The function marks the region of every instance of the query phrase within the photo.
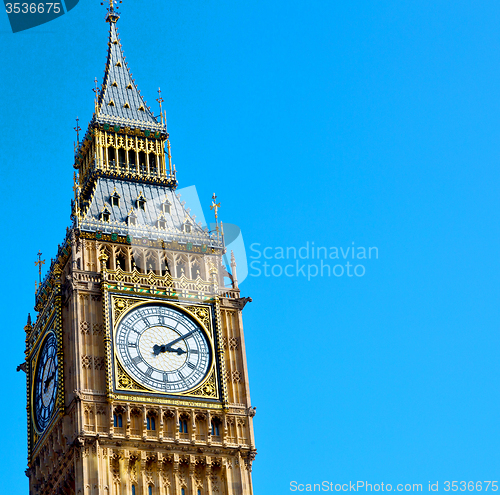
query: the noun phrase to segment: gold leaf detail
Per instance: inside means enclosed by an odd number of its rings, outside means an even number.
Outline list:
[[[117,378],[118,386],[123,389],[145,391],[149,389],[147,389],[139,384],[132,378],[127,374],[119,362],[117,360]]]
[[[207,328],[209,328],[210,322],[209,313],[207,309],[208,308],[197,306],[184,306],[184,310],[185,309],[196,316]]]
[[[216,385],[215,374],[213,370],[208,380],[201,386],[189,392],[189,395],[194,395],[209,398],[217,398],[217,390]]]
[[[117,321],[124,311],[125,311],[133,305],[134,305],[139,302],[140,302],[140,300],[128,298],[115,298],[114,301],[114,305],[115,321]]]

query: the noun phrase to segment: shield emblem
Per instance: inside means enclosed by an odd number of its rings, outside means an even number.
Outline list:
[[[206,252],[207,250],[207,244],[202,244],[201,248],[202,252]]]
[[[187,245],[187,250],[190,251],[191,251],[193,246],[192,242],[188,242]]]

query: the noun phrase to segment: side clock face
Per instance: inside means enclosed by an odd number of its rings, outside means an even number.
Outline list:
[[[57,343],[55,335],[51,332],[45,340],[38,359],[35,372],[34,391],[34,413],[37,430],[41,432],[46,428],[50,421],[55,407],[57,391],[58,379]]]
[[[147,388],[164,393],[176,393],[190,390],[203,381],[210,368],[212,358],[210,343],[202,327],[179,310],[165,305],[148,305],[131,310],[119,323],[115,336],[116,353],[124,369],[139,383]]]

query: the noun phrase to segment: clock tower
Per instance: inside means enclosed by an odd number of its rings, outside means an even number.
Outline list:
[[[31,495],[252,495],[251,467],[256,454],[252,422],[256,409],[251,407],[241,313],[249,298],[240,297],[233,255],[229,274],[221,259],[226,250],[221,225],[210,231],[199,224],[176,192],[177,183],[164,116],[155,117],[142,97],[125,61],[117,28],[119,14],[111,2],[106,18],[109,25],[108,55],[102,87],[96,89],[95,112],[75,152],[75,182],[71,216],[72,222],[36,294],[37,321],[26,324],[26,354],[28,437],[28,475]]]

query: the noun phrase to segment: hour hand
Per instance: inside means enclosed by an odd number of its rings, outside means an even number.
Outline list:
[[[186,351],[180,348],[174,349],[169,345],[164,345],[158,346],[160,345],[154,345],[153,350],[153,354],[157,355],[163,352],[175,352],[179,355],[180,355],[187,352]]]
[[[157,355],[161,353],[166,351],[166,346],[164,345],[158,346],[160,345],[155,344],[153,348],[153,351],[154,355]]]
[[[56,372],[54,371],[47,379],[45,382],[44,387],[44,393],[46,393],[52,380],[54,379]]]

